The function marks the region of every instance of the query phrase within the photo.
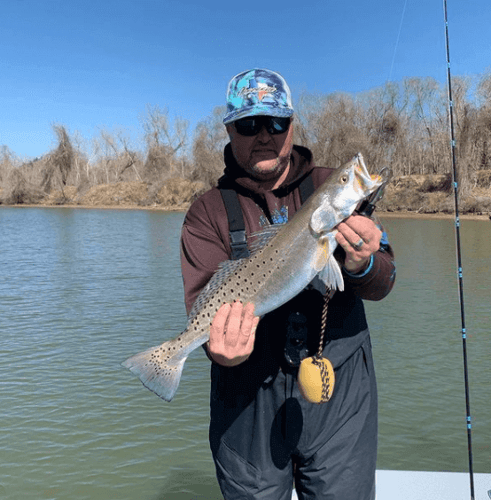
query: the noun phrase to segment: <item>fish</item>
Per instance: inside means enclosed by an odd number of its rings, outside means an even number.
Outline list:
[[[336,226],[351,215],[359,203],[377,190],[385,182],[381,175],[370,175],[361,154],[357,154],[353,159],[335,170],[301,207],[288,222],[281,224],[272,224],[251,235],[250,257],[223,262],[197,298],[189,314],[186,329],[175,338],[130,357],[121,364],[138,376],[144,386],[164,400],[170,402],[178,389],[185,361],[191,352],[209,340],[210,327],[215,314],[223,304],[237,301],[254,303],[254,314],[260,317],[276,309],[297,295],[317,277],[331,290],[344,290],[344,282],[340,264],[333,255],[337,245],[335,235],[337,231]]]

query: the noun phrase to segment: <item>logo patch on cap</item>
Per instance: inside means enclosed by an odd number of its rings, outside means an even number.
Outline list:
[[[255,80],[250,80],[248,88],[243,87],[237,95],[242,98],[246,98],[250,99],[255,93],[259,101],[262,101],[264,97],[268,94],[273,94],[278,89],[274,86],[269,86],[263,83],[256,83]],[[255,84],[256,86],[251,87],[251,84]]]

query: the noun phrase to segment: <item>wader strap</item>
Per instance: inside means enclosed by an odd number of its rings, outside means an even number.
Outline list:
[[[303,205],[307,200],[313,193],[315,189],[314,190],[314,185],[313,180],[311,175],[308,175],[301,183],[299,186],[301,200]]]
[[[232,189],[227,189],[219,188],[225,207],[229,225],[231,252],[231,260],[249,257],[250,253],[247,244],[247,240],[242,210],[236,191]],[[314,183],[310,174],[301,183],[299,187],[302,204],[305,203],[314,191]]]
[[[239,200],[236,191],[232,189],[220,189],[221,196],[222,196],[227,214],[229,226],[231,253],[231,259],[235,260],[249,256],[249,251],[247,245],[247,241],[245,229],[245,225]]]

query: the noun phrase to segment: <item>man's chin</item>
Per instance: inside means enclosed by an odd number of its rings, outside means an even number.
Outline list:
[[[277,158],[273,160],[265,160],[257,162],[252,168],[252,170],[256,178],[263,180],[270,180],[278,178],[285,170],[288,164],[287,162],[285,163],[279,162]]]

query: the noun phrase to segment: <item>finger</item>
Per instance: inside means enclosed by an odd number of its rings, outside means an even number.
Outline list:
[[[374,242],[377,247],[380,241],[382,234],[382,232],[373,220],[363,216],[359,216],[355,215],[348,218],[345,222],[346,226],[350,228],[360,237],[368,244]]]
[[[354,269],[362,266],[369,258],[371,254],[369,247],[365,244],[361,245],[359,249],[355,248],[351,242],[347,240],[341,232],[337,232],[335,236],[338,243],[345,251],[346,256],[345,257],[344,266],[348,269]]]
[[[253,332],[253,327],[255,322],[254,309],[254,304],[248,302],[243,309],[242,324],[241,322],[239,342],[243,345],[248,343]]]
[[[218,310],[214,318],[210,327],[210,337],[209,342],[211,347],[223,345],[225,333],[225,329],[231,308],[231,305],[225,302]]]
[[[225,329],[224,343],[226,347],[235,347],[237,344],[239,339],[241,328],[242,319],[243,311],[243,303],[237,301],[232,304]]]
[[[255,316],[253,320],[253,322],[250,336],[249,337],[248,341],[245,347],[245,351],[249,354],[251,354],[254,348],[255,340],[255,336],[258,324],[260,320],[260,317],[256,316]]]
[[[338,232],[336,235],[336,239],[340,245],[344,248],[346,252],[360,251],[365,241],[361,236],[361,235],[356,232],[346,223],[341,223],[338,227]]]

